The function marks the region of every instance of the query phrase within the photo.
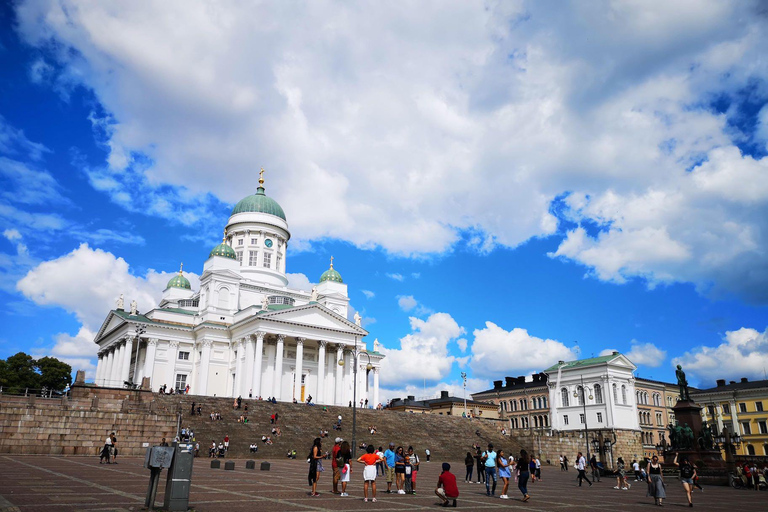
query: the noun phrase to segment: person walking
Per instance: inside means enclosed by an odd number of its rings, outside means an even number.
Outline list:
[[[482,458],[482,452],[478,445],[476,449],[476,453],[474,458],[476,459],[477,470],[478,476],[478,480],[477,484],[485,483],[485,477],[486,477],[484,469],[484,464]]]
[[[347,441],[343,441],[340,446],[339,455],[343,462],[341,469],[341,497],[348,497],[349,495],[346,491],[347,485],[351,479],[351,469],[350,462],[352,457],[351,454],[351,447]]]
[[[112,459],[112,463],[114,464],[118,464],[117,459],[116,461],[118,454],[118,446],[117,439],[114,431],[110,434],[112,446],[111,447]]]
[[[566,470],[565,465],[565,460],[563,455],[561,454],[559,457],[560,467],[561,471],[565,471]]]
[[[426,450],[425,448],[426,462],[430,462],[430,458],[431,454],[430,450],[427,448]]]
[[[628,490],[632,486],[628,482],[626,478],[625,463],[622,457],[617,458],[617,486],[614,487],[614,489]]]
[[[569,462],[567,456],[563,455],[564,465],[565,471],[567,471],[570,469],[568,468]]]
[[[534,456],[535,464],[535,475],[538,481],[542,480],[541,479],[541,462],[539,457],[538,456]]]
[[[496,460],[497,454],[493,449],[493,444],[489,443],[487,451],[483,453],[483,458],[485,467],[486,477],[485,481],[486,485],[486,496],[494,496],[497,484]],[[493,482],[491,489],[491,478]]]
[[[104,445],[100,453],[100,464],[105,463],[103,462],[106,458],[106,464],[111,464],[111,459],[112,439],[111,435],[108,435],[104,443]]]
[[[520,452],[520,457],[517,462],[517,473],[518,487],[523,495],[522,501],[527,502],[530,498],[527,487],[527,483],[530,475],[528,470],[529,468],[529,458],[526,450],[522,449]]]
[[[472,476],[475,462],[474,458],[470,452],[467,452],[465,459],[466,472],[465,479],[465,483],[472,483]]]
[[[586,458],[582,455],[582,452],[578,452],[577,457],[576,467],[578,471],[578,475],[577,477],[579,482],[579,486],[582,486],[582,480],[586,481],[591,488],[592,483],[587,477],[585,472],[587,464]]]
[[[640,468],[640,465],[636,459],[632,461],[632,465],[635,476],[635,481],[641,481],[642,479]]]
[[[372,502],[376,502],[376,481],[377,473],[376,464],[379,462],[380,458],[375,452],[374,446],[371,444],[366,448],[366,453],[357,459],[357,462],[364,464],[363,476],[364,480],[364,502],[368,502],[368,489],[370,484],[372,491]]]
[[[341,443],[344,439],[337,437],[332,448],[331,454],[332,460],[332,469],[333,473],[332,484],[332,494],[340,494],[340,491],[338,489],[338,484],[340,480],[341,476],[341,468],[343,465],[343,460],[339,458],[339,452]]]
[[[456,477],[450,471],[450,464],[446,462],[442,464],[442,472],[439,476],[435,493],[441,500],[441,506],[445,507],[449,507],[449,500],[452,500],[452,506],[457,507],[457,499],[459,495],[459,491],[456,482]]]
[[[395,446],[393,442],[390,442],[388,449],[384,453],[385,473],[386,475],[387,489],[386,493],[391,493],[391,487],[394,480],[395,482],[395,463],[396,455],[394,449]]]
[[[692,465],[687,457],[683,457],[680,463],[678,463],[678,454],[676,454],[673,463],[679,468],[680,474],[680,479],[683,487],[686,493],[686,496],[690,507],[693,507],[692,498],[692,493],[694,484],[697,474],[695,467]]]
[[[648,463],[646,471],[647,473],[648,489],[647,496],[651,496],[654,497],[656,505],[662,506],[663,499],[666,498],[665,487],[662,472],[661,464],[659,463],[657,455],[653,455],[650,462]]]
[[[510,465],[510,461],[502,449],[499,448],[497,458],[497,467],[498,475],[502,480],[503,488],[500,497],[502,499],[509,499],[507,493],[511,476]]]
[[[310,452],[308,457],[309,459],[309,467],[308,482],[311,487],[310,497],[317,497],[321,495],[317,491],[317,483],[319,478],[318,469],[319,460],[323,457],[322,450],[321,438],[315,438]]]
[[[593,481],[597,482],[601,481],[600,475],[600,471],[598,465],[597,459],[595,454],[593,454],[589,462],[590,467]]]

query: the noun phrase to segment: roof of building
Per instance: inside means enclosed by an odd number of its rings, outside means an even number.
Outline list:
[[[505,386],[498,388],[493,388],[480,392],[472,393],[472,396],[484,394],[488,393],[490,394],[494,394],[497,392],[504,392],[513,391],[521,389],[539,388],[547,386],[547,381],[528,381],[524,382],[516,383],[514,386]]]
[[[330,268],[323,273],[320,278],[319,282],[323,282],[328,281],[343,283],[343,280],[340,274],[334,269],[333,264],[333,257],[331,257]]]
[[[213,248],[209,254],[209,258],[214,256],[218,256],[227,258],[235,260],[237,259],[237,255],[233,249],[223,241],[220,244]]]
[[[747,379],[743,379],[738,382],[732,381],[726,385],[725,381],[720,381],[722,384],[712,388],[702,389],[698,389],[695,391],[691,390],[691,394],[703,394],[723,392],[755,389],[768,387],[768,380],[748,381]]]
[[[263,186],[259,186],[256,193],[245,197],[236,204],[231,213],[232,216],[236,214],[250,212],[263,213],[276,216],[286,221],[285,213],[282,208],[276,201],[265,194],[265,190]]]
[[[464,404],[464,399],[459,397],[449,396],[442,396],[439,398],[420,400],[411,399],[410,397],[404,399],[402,398],[397,398],[390,403],[389,407],[400,407],[405,406],[410,407],[431,408],[440,404],[453,403],[457,403]],[[497,407],[495,404],[467,399],[466,402],[468,406],[473,405]]]
[[[621,355],[619,352],[614,351],[612,354],[608,355],[583,359],[565,362],[559,362],[543,371],[545,372],[553,372],[559,369],[566,369],[590,366],[606,363]]]
[[[181,268],[178,273],[178,274],[173,277],[168,283],[166,288],[177,288],[191,290],[191,285],[188,279],[183,276],[182,268],[183,270],[183,263]]]

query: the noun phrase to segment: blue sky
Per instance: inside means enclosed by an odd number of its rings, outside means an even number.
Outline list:
[[[494,379],[531,373],[562,359],[591,356],[614,348],[630,355],[644,377],[672,380],[674,363],[682,363],[694,384],[713,385],[715,378],[762,378],[768,365],[768,106],[767,27],[755,4],[722,2],[614,4],[600,2],[572,3],[422,3],[401,11],[374,3],[317,2],[303,8],[285,3],[140,3],[51,0],[0,6],[0,312],[0,358],[22,351],[59,357],[93,372],[94,332],[120,292],[148,310],[182,260],[194,283],[211,248],[217,244],[233,203],[255,190],[258,168],[266,168],[267,190],[285,209],[293,238],[287,265],[294,285],[307,287],[326,269],[331,255],[349,288],[352,306],[389,356],[382,380],[387,396],[430,395],[443,388],[460,393],[460,372],[468,371],[470,392],[484,389]]]

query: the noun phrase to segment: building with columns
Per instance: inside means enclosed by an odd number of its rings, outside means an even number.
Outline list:
[[[151,388],[186,389],[192,394],[213,396],[272,397],[282,401],[305,401],[310,395],[317,404],[348,405],[356,388],[358,402],[365,399],[372,408],[379,403],[379,372],[383,355],[378,352],[376,341],[372,351],[367,350],[364,338],[368,333],[362,326],[359,314],[350,322],[347,287],[332,261],[311,292],[289,288],[286,274],[287,250],[290,234],[285,214],[278,203],[266,195],[262,173],[257,191],[236,204],[226,225],[222,242],[211,250],[203,268],[199,290],[193,290],[182,270],[168,282],[160,303],[148,312],[140,314],[134,300],[126,312],[122,295],[96,335],[95,342],[99,347],[95,384],[100,386],[119,387],[149,379]],[[355,353],[359,353],[356,387],[353,382]]]

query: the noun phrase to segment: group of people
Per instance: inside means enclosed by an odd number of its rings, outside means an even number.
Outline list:
[[[502,481],[501,499],[509,499],[508,492],[510,481],[514,476],[518,484],[518,488],[522,495],[522,501],[528,501],[530,497],[527,486],[529,480],[534,481],[541,478],[541,464],[538,458],[528,455],[527,451],[522,449],[517,459],[511,454],[507,454],[503,449],[495,450],[493,444],[488,444],[487,450],[483,451],[477,446],[475,456],[470,452],[466,453],[465,464],[466,470],[465,483],[472,483],[472,476],[475,465],[477,465],[477,484],[486,483],[486,496],[495,496],[498,480]]]
[[[178,388],[170,387],[170,390],[168,389],[169,387],[165,384],[159,388],[158,393],[163,395],[168,394],[168,395],[181,394],[188,394],[191,387],[187,384],[184,388]]]
[[[116,458],[118,454],[117,441],[116,437],[115,432],[111,432],[107,437],[105,441],[104,445],[100,452],[100,465],[106,461],[106,464],[117,464]]]

